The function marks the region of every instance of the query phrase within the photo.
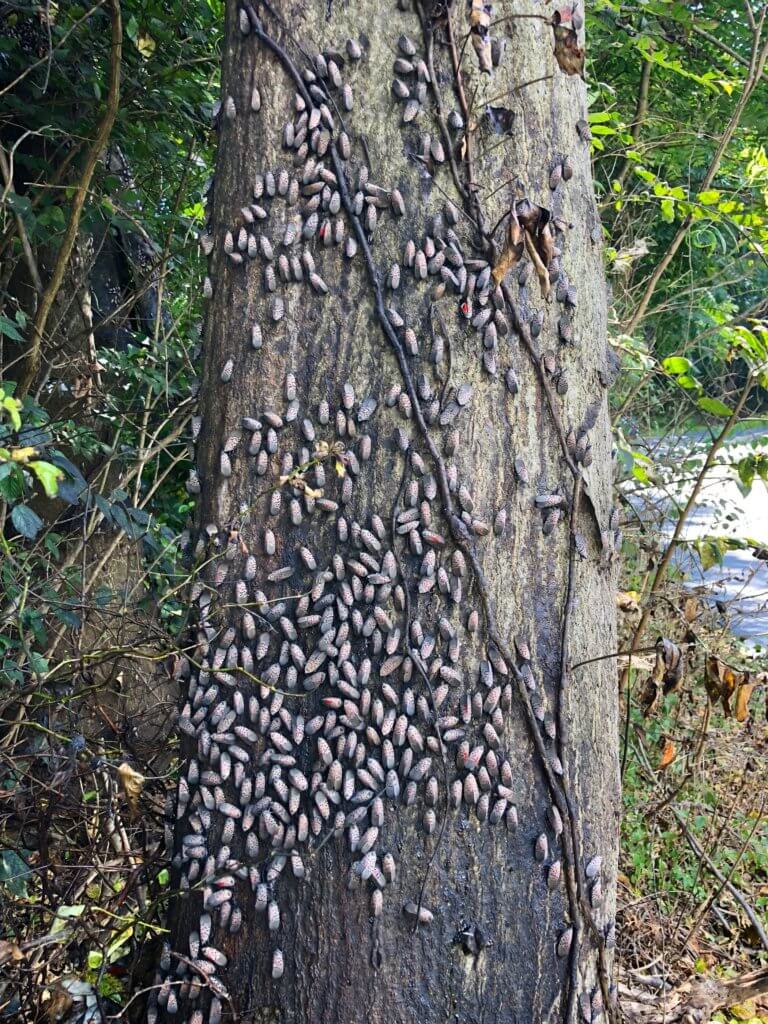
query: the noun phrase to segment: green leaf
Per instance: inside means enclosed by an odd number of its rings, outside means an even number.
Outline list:
[[[719,417],[726,417],[730,416],[732,411],[727,405],[717,398],[708,397],[704,397],[698,400],[698,406],[705,412],[711,415]]]
[[[19,533],[25,538],[30,540],[34,539],[43,525],[42,519],[30,508],[26,505],[21,504],[14,506],[11,512],[11,519],[14,526]]]
[[[36,460],[28,464],[29,468],[33,471],[42,485],[47,496],[51,498],[56,496],[58,489],[58,481],[64,477],[64,473],[55,466],[48,462]]]
[[[7,412],[11,420],[14,430],[18,431],[21,427],[22,423],[20,415],[21,405],[19,401],[10,396],[5,396],[2,400],[2,406]]]
[[[721,196],[720,191],[713,189],[700,192],[697,200],[704,205],[711,205],[717,203]]]
[[[24,492],[24,479],[22,469],[17,465],[10,462],[2,462],[0,465],[0,496],[10,503],[15,503],[21,498]]]
[[[661,203],[661,212],[663,220],[671,224],[674,220],[674,204],[672,200],[668,199],[664,199]]]
[[[29,651],[29,659],[30,665],[34,673],[41,675],[47,673],[49,666],[49,661],[38,652],[34,651]]]
[[[27,896],[27,891],[25,879],[33,874],[24,861],[18,854],[11,850],[4,850],[0,855],[0,884],[8,889],[13,895],[23,898]]]
[[[0,314],[0,335],[4,335],[14,341],[20,342],[24,343],[24,338],[18,331],[14,322],[4,315]]]
[[[686,373],[690,369],[692,364],[687,358],[681,357],[676,357],[672,356],[667,358],[662,361],[662,366],[666,372],[675,375]]]

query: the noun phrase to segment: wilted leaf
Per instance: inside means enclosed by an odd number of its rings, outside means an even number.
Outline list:
[[[658,765],[658,769],[661,770],[666,769],[674,760],[676,756],[676,748],[673,742],[666,738],[663,743],[662,752]]]
[[[146,59],[150,58],[154,53],[156,49],[156,41],[147,33],[140,33],[136,38],[136,44],[137,48],[143,57]]]
[[[144,776],[133,768],[126,762],[122,762],[117,769],[117,773],[126,798],[131,815],[136,813],[138,806],[138,802],[144,787],[146,780]]]
[[[0,965],[9,962],[17,962],[24,959],[24,954],[17,944],[6,940],[0,940]]]
[[[638,701],[645,718],[652,713],[655,707],[659,696],[659,688],[653,678],[649,677],[639,696]]]
[[[735,1004],[729,1007],[728,1011],[731,1017],[738,1021],[743,1021],[750,1022],[756,1019],[760,1019],[758,1016],[755,1000],[751,999],[739,1004]]]
[[[47,461],[37,460],[29,462],[29,467],[35,474],[42,485],[48,497],[55,497],[57,493],[59,480],[64,479],[64,474],[62,470]]]
[[[626,614],[640,612],[639,595],[634,590],[627,592],[618,592],[616,596],[616,603],[618,610]]]
[[[551,288],[548,271],[540,255],[536,245],[529,231],[525,230],[525,246],[529,256],[533,263],[540,285],[543,297],[548,298]]]
[[[685,658],[682,650],[677,644],[666,638],[659,638],[656,644],[656,658],[653,673],[654,682],[663,683],[664,694],[674,692],[679,686],[683,679],[685,666]]]
[[[505,247],[493,269],[492,275],[494,280],[497,284],[501,283],[509,271],[519,262],[524,250],[524,244],[523,233],[513,207],[510,218]]]
[[[696,620],[699,613],[699,603],[697,598],[693,597],[689,597],[684,601],[683,614],[686,622],[690,623]]]
[[[11,452],[11,459],[15,462],[24,464],[26,463],[37,454],[37,450],[31,446],[25,446],[12,449]]]
[[[564,7],[553,14],[553,23],[555,39],[555,56],[559,66],[563,72],[569,75],[581,75],[584,67],[584,51],[579,47],[577,34],[571,25],[572,13],[570,8]]]
[[[58,984],[54,984],[46,991],[49,997],[45,1004],[45,1010],[46,1016],[50,1024],[57,1024],[68,1016],[74,1002],[73,998],[67,990]]]
[[[734,715],[738,722],[745,722],[749,717],[749,713],[748,704],[757,683],[749,681],[749,676],[746,674],[744,680],[738,688],[736,698]]]

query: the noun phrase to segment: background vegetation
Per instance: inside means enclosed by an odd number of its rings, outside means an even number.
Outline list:
[[[214,147],[222,5],[219,1],[99,0],[95,5],[0,2],[0,625],[0,1014],[9,1020],[131,1019],[161,936],[168,881],[163,833],[167,794],[174,785],[174,663],[185,633],[187,572],[181,554],[194,496],[187,491],[202,279],[197,239]],[[768,847],[766,831],[766,666],[759,628],[744,642],[732,586],[715,592],[712,575],[737,557],[750,593],[749,615],[768,623],[761,587],[767,586],[768,530],[744,537],[733,501],[712,500],[733,494],[767,508],[768,448],[764,433],[768,376],[768,156],[766,152],[768,27],[757,4],[598,0],[589,5],[587,75],[595,172],[611,291],[611,342],[621,366],[614,388],[617,496],[623,508],[624,564],[619,602],[623,638],[615,657],[625,723],[623,767],[625,785],[619,950],[624,1008],[636,1017],[697,975],[726,979],[768,965]],[[768,1018],[760,999],[735,1004],[731,1019]],[[705,528],[689,530],[707,497]]]

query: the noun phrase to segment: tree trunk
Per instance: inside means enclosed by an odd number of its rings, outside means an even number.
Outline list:
[[[600,226],[593,197],[583,81],[562,71],[580,62],[567,9],[556,33],[540,13],[520,17],[511,1],[479,10],[473,33],[467,4],[297,3],[227,5],[219,152],[210,213],[210,311],[205,332],[195,490],[200,488],[195,599],[201,615],[180,722],[184,755],[173,860],[178,887],[158,1003],[168,1019],[357,1023],[597,1020],[609,1008],[619,807],[616,677],[611,659],[578,664],[615,651],[610,434],[604,388],[609,378]]]

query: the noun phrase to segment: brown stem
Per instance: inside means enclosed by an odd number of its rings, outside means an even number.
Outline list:
[[[633,147],[637,144],[641,130],[648,113],[650,81],[653,64],[650,60],[643,58],[638,94],[634,117],[630,129]],[[621,187],[623,186],[633,162],[626,156],[616,179]]]

